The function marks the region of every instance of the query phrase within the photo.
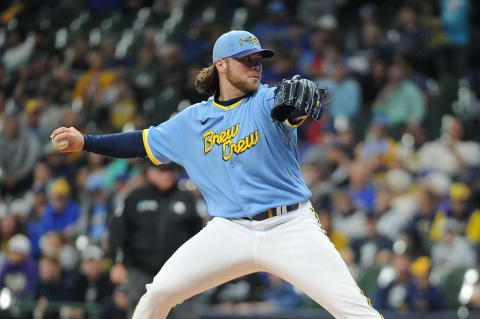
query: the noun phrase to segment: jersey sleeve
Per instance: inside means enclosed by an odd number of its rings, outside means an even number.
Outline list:
[[[142,135],[144,146],[148,157],[154,164],[158,165],[172,161],[182,165],[184,158],[184,145],[187,144],[187,135],[188,133],[186,129],[188,123],[185,120],[188,109],[186,109],[165,122],[164,122],[157,126],[153,126],[143,130]]]

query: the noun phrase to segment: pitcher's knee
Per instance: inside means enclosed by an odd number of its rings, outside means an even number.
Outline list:
[[[169,310],[184,300],[181,294],[178,290],[169,288],[164,286],[160,287],[154,287],[150,285],[147,285],[147,291],[143,297],[147,302],[152,303],[156,306],[164,309],[168,308]]]

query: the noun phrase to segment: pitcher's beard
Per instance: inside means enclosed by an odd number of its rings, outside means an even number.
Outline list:
[[[229,82],[236,88],[241,91],[245,94],[249,94],[257,89],[259,84],[259,79],[258,81],[254,81],[254,80],[250,78],[250,80],[248,77],[242,78],[233,74],[230,69],[227,69],[226,77]]]

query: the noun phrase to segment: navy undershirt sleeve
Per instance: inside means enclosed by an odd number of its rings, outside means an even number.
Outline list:
[[[84,134],[84,143],[83,150],[114,158],[123,158],[146,157],[147,155],[145,148],[143,144],[142,131],[137,131],[133,132],[121,133],[102,135],[90,135]]]

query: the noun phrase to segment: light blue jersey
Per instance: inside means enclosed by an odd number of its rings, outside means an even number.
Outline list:
[[[289,205],[307,200],[312,195],[301,176],[296,145],[297,137],[297,130],[287,122],[279,125],[271,120],[270,112],[274,104],[274,89],[262,84],[254,93],[227,107],[220,105],[211,97],[206,101],[190,106],[169,120],[155,127],[143,130],[143,139],[147,153],[151,161],[156,164],[172,161],[182,165],[186,170],[190,177],[199,188],[207,203],[210,215],[228,218],[249,217],[273,207]]]

